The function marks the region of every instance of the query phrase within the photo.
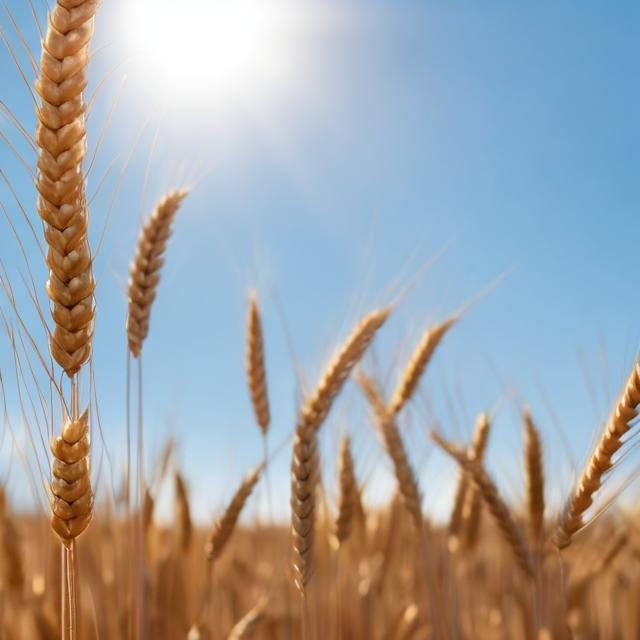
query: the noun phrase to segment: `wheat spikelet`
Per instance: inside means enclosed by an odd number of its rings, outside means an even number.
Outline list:
[[[369,314],[361,320],[331,362],[313,393],[303,405],[295,431],[292,450],[291,481],[291,527],[294,582],[302,594],[312,572],[315,512],[315,489],[318,472],[317,432],[325,419],[335,398],[343,386],[353,368],[361,358],[378,330],[385,322],[390,312],[387,308]]]
[[[93,513],[93,496],[90,475],[89,452],[90,448],[88,414],[88,410],[75,420],[67,419],[61,435],[52,439],[51,448],[53,455],[51,490],[54,497],[52,508],[51,527],[66,547],[70,548],[73,540],[83,533],[91,521]]]
[[[469,475],[478,489],[502,534],[512,551],[518,564],[529,577],[533,577],[534,571],[531,555],[521,531],[513,519],[507,506],[501,498],[495,485],[482,466],[479,461],[469,459],[465,452],[458,449],[449,443],[436,433],[432,433],[432,438],[445,452],[455,459],[458,463]]]
[[[265,597],[262,597],[253,608],[248,611],[235,625],[227,637],[227,640],[243,640],[251,637],[257,626],[263,619],[265,614],[265,610],[269,600]]]
[[[422,513],[421,506],[422,500],[415,475],[410,463],[399,431],[395,421],[394,415],[387,407],[374,381],[359,370],[357,377],[357,381],[371,404],[383,441],[386,450],[392,462],[400,493],[405,507],[408,511],[416,528],[422,527]]]
[[[544,495],[544,473],[540,435],[534,424],[528,407],[523,408],[523,417],[525,432],[525,453],[524,457],[525,477],[530,531],[532,540],[538,541],[542,532],[544,523],[545,500]]]
[[[455,314],[443,322],[427,330],[412,354],[392,396],[389,408],[390,413],[396,415],[410,399],[417,388],[418,383],[439,344],[447,332],[459,319],[459,314]]]
[[[247,343],[246,366],[249,390],[257,423],[261,430],[263,435],[267,433],[270,421],[270,416],[264,357],[264,346],[261,319],[255,292],[250,296],[247,326]]]
[[[603,477],[612,467],[612,457],[623,444],[622,438],[631,427],[631,422],[638,414],[636,409],[640,401],[640,371],[638,363],[634,363],[633,369],[600,437],[595,449],[585,466],[573,494],[570,498],[563,512],[553,537],[554,544],[560,549],[567,547],[571,542],[573,535],[579,531],[584,525],[583,516],[586,510],[591,506],[594,493],[600,488]]]
[[[52,315],[55,326],[50,338],[51,355],[71,378],[90,357],[95,313],[93,294],[95,285],[92,269],[92,260],[87,236],[88,214],[84,174],[82,166],[87,149],[85,118],[86,107],[83,94],[87,84],[86,69],[89,59],[89,44],[92,37],[98,0],[58,0],[50,13],[46,35],[42,44],[40,75],[35,84],[42,103],[37,109],[36,141],[39,148],[36,184],[39,195],[37,205],[38,212],[44,222],[45,238],[48,246],[47,261],[49,272],[47,292],[52,305]]]
[[[188,492],[184,480],[179,472],[175,473],[175,484],[176,506],[178,518],[180,547],[184,553],[187,553],[191,545],[193,530]]]
[[[342,440],[340,449],[339,460],[339,493],[338,512],[334,527],[334,537],[335,543],[338,548],[345,543],[350,534],[352,522],[355,514],[356,507],[355,502],[359,499],[357,483],[355,475],[353,459],[351,454],[349,437],[345,435]]]
[[[254,489],[260,477],[262,467],[258,467],[249,474],[242,482],[240,486],[234,495],[230,503],[222,515],[215,523],[206,546],[206,552],[209,562],[214,562],[221,554],[229,540],[234,530],[240,515],[247,501]]]
[[[187,196],[187,191],[173,190],[163,197],[157,204],[154,210],[142,228],[133,262],[130,267],[130,277],[128,291],[128,313],[126,323],[129,350],[135,358],[139,357],[145,340],[148,334],[151,309],[160,279],[160,272],[164,262],[163,258],[171,232],[172,224],[182,202]]]

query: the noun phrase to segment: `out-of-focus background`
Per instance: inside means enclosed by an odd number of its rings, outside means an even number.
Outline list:
[[[455,439],[468,438],[478,411],[496,409],[488,463],[509,499],[522,495],[520,404],[527,402],[544,434],[547,469],[556,504],[568,490],[574,466],[585,458],[634,357],[640,335],[637,262],[640,147],[640,88],[630,80],[640,72],[639,5],[629,2],[472,3],[286,0],[228,3],[105,0],[98,16],[91,76],[97,95],[89,119],[92,151],[99,146],[90,176],[93,247],[106,229],[96,265],[98,314],[94,364],[101,421],[115,476],[123,469],[124,433],[126,279],[141,219],[168,187],[193,186],[176,224],[144,354],[146,446],[149,464],[172,435],[190,484],[195,518],[205,522],[262,454],[244,379],[244,327],[248,289],[257,287],[264,319],[269,389],[273,419],[269,445],[275,450],[292,430],[304,385],[314,385],[331,353],[361,314],[406,293],[364,364],[390,387],[423,328],[467,303],[503,273],[507,276],[447,336],[403,422],[430,514],[447,514],[454,474],[424,434],[436,424]],[[351,433],[360,471],[378,465],[365,494],[373,502],[385,500],[392,482],[357,388],[349,386],[323,431],[323,448],[336,451],[340,433]],[[0,200],[25,243],[36,282],[44,287],[46,272],[17,201],[38,230],[34,185],[9,145],[0,143]],[[33,171],[34,155],[11,121],[9,110],[30,133],[34,128],[33,101],[9,51],[0,57],[0,131]],[[38,31],[27,0],[9,0],[0,23],[30,83],[33,73],[12,19],[29,47],[38,51]],[[3,218],[0,234],[0,255],[18,296],[25,323],[42,333],[19,275],[28,273],[15,238]],[[7,390],[7,414],[21,445],[28,449],[15,387],[11,351],[3,333],[0,339],[0,367]],[[30,495],[5,422],[0,465],[12,496]],[[270,472],[277,516],[288,513],[288,446],[277,457]],[[45,4],[34,0],[35,13],[44,21]]]

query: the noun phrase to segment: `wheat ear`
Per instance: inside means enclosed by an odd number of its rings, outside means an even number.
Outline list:
[[[193,534],[193,528],[190,505],[187,487],[180,473],[176,471],[175,478],[175,485],[176,505],[178,518],[180,547],[184,553],[187,553],[190,547]]]
[[[600,487],[604,476],[613,466],[612,457],[623,444],[622,437],[631,428],[633,419],[638,415],[637,408],[640,403],[640,371],[638,363],[634,363],[632,371],[610,416],[593,453],[584,468],[573,494],[564,509],[553,537],[554,544],[561,550],[571,544],[572,536],[584,526],[583,517],[586,510],[591,506],[594,494]]]
[[[434,353],[447,332],[460,319],[460,314],[456,313],[441,323],[428,329],[423,335],[421,340],[412,354],[407,365],[400,378],[389,405],[389,409],[392,414],[397,414],[413,395],[422,376]]]
[[[128,291],[128,313],[126,323],[129,350],[135,358],[139,357],[145,340],[148,335],[151,309],[157,293],[161,269],[164,263],[163,258],[171,232],[173,222],[181,204],[188,194],[185,190],[172,190],[160,200],[142,228],[133,262],[130,267],[130,277]]]
[[[55,326],[50,338],[50,352],[69,377],[73,376],[90,357],[95,314],[94,297],[95,284],[92,269],[92,259],[87,236],[88,214],[84,172],[82,166],[87,149],[84,92],[87,83],[86,70],[89,59],[89,44],[92,37],[98,0],[58,0],[49,15],[47,32],[42,45],[40,75],[35,84],[42,103],[36,110],[37,119],[36,138],[39,154],[36,184],[39,195],[37,205],[38,212],[44,222],[45,239],[48,245],[47,262],[49,269],[47,292],[52,304],[52,315]]]
[[[348,540],[356,508],[356,502],[359,498],[358,493],[358,489],[350,446],[349,436],[345,435],[342,440],[340,449],[339,460],[339,492],[338,511],[334,527],[334,537],[336,545],[338,548]]]
[[[250,296],[247,325],[247,339],[246,366],[249,390],[257,423],[264,437],[266,436],[270,422],[270,415],[264,357],[264,345],[261,319],[256,295],[254,291]]]
[[[73,540],[85,531],[91,521],[93,512],[93,494],[91,489],[89,455],[90,446],[88,416],[88,411],[85,411],[77,420],[67,419],[61,435],[52,439],[51,448],[54,458],[52,467],[53,477],[50,487],[54,497],[52,508],[51,526],[67,549],[71,547]]]
[[[495,484],[486,472],[479,461],[469,459],[465,452],[450,444],[436,433],[432,432],[432,438],[444,451],[457,461],[460,466],[469,474],[479,491],[504,538],[513,553],[518,564],[527,576],[534,577],[534,570],[531,555],[523,535],[512,517],[509,509],[500,496]]]
[[[239,517],[248,499],[252,493],[261,475],[262,467],[260,466],[251,472],[242,482],[240,486],[234,495],[230,503],[222,515],[215,523],[206,546],[206,553],[209,563],[213,562],[220,556],[227,544],[236,526]]]
[[[242,640],[251,637],[253,632],[258,624],[264,619],[265,612],[268,602],[267,596],[263,596],[235,625],[227,637],[227,640]]]
[[[448,530],[449,535],[454,542],[452,546],[457,548],[457,541],[464,521],[469,527],[474,525],[468,519],[473,513],[475,518],[479,518],[479,510],[472,508],[473,502],[478,500],[473,496],[476,492],[472,482],[464,469],[460,470],[454,501],[454,505],[450,519]],[[486,449],[490,427],[489,419],[486,413],[481,413],[477,418],[471,444],[467,452],[468,457],[473,460],[482,460]]]
[[[536,541],[540,539],[544,524],[545,499],[544,494],[544,474],[542,448],[540,435],[533,422],[529,408],[525,406],[523,410],[524,434],[524,456],[525,478],[530,532],[532,540]]]
[[[386,320],[390,312],[389,308],[369,313],[359,323],[330,363],[313,393],[303,404],[295,431],[292,453],[291,508],[291,522],[294,582],[302,594],[312,573],[312,565],[314,532],[315,488],[318,472],[317,433],[328,413],[335,398],[345,383],[353,368],[364,354],[376,333]]]
[[[361,371],[357,371],[357,381],[370,403],[387,452],[392,462],[400,493],[405,507],[409,513],[416,528],[420,528],[422,524],[422,500],[415,474],[411,466],[398,428],[395,422],[394,414],[388,409],[377,386],[374,381]]]

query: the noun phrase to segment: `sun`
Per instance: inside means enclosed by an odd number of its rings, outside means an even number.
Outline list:
[[[292,49],[292,33],[295,29],[296,12],[290,0],[163,0],[136,0],[127,3],[124,18],[134,61],[148,89],[160,91],[175,101],[208,99],[227,102],[271,90],[291,77],[295,53]]]

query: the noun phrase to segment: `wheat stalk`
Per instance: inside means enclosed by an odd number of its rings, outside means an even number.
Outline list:
[[[460,319],[460,314],[456,313],[441,323],[426,330],[410,358],[399,380],[389,405],[389,410],[392,415],[397,414],[413,395],[425,370],[437,348],[447,332]]]
[[[269,402],[268,398],[264,357],[264,345],[261,319],[256,295],[252,292],[249,303],[247,326],[247,343],[246,366],[249,390],[257,423],[262,432],[265,437],[269,427],[270,419]]]
[[[221,554],[226,546],[235,528],[239,517],[248,499],[252,493],[260,477],[262,470],[262,465],[253,470],[242,482],[222,516],[216,521],[214,525],[205,549],[208,560],[212,564]]]
[[[463,468],[473,480],[508,545],[511,549],[518,564],[527,576],[534,577],[534,569],[530,553],[525,540],[519,528],[512,517],[509,509],[500,496],[494,482],[490,478],[479,461],[469,459],[465,452],[453,446],[436,433],[432,432],[432,439]]]
[[[331,361],[314,391],[302,406],[295,431],[292,451],[291,512],[291,523],[294,581],[299,590],[303,594],[312,572],[312,564],[314,533],[315,487],[318,469],[317,442],[317,432],[324,421],[336,396],[342,388],[353,368],[362,357],[376,333],[384,323],[390,312],[389,308],[372,312],[362,319]]]
[[[359,499],[353,459],[351,454],[349,437],[346,434],[342,439],[339,456],[339,492],[338,511],[334,526],[334,537],[335,543],[338,548],[347,541],[351,531],[352,521],[354,517],[356,509],[356,500]]]
[[[540,539],[544,524],[545,499],[544,494],[544,475],[542,449],[540,435],[534,424],[528,407],[524,407],[523,411],[524,433],[524,463],[528,513],[529,517],[529,524],[532,540],[536,541]]]
[[[92,269],[92,259],[87,236],[88,214],[84,174],[82,166],[87,149],[85,118],[86,107],[83,94],[87,83],[86,70],[89,59],[88,50],[93,31],[98,0],[58,0],[49,15],[47,32],[42,44],[40,75],[35,85],[42,102],[36,110],[37,119],[36,138],[39,154],[36,184],[39,195],[37,205],[38,212],[44,222],[44,231],[48,249],[46,260],[49,268],[48,295],[51,301],[54,330],[50,337],[51,354],[69,377],[73,376],[90,357],[95,315],[94,294],[95,285]]]
[[[633,369],[611,414],[596,446],[585,466],[576,487],[563,512],[553,537],[554,544],[561,550],[571,544],[572,536],[584,527],[583,516],[592,503],[594,494],[600,487],[604,476],[613,466],[612,457],[623,444],[622,437],[630,430],[632,421],[638,414],[637,408],[640,403],[640,369],[638,364],[634,363]]]
[[[135,358],[140,356],[144,341],[148,335],[151,309],[157,293],[161,269],[164,263],[163,254],[165,253],[173,222],[181,204],[188,194],[185,190],[172,190],[160,200],[142,228],[133,262],[130,268],[130,277],[128,291],[128,313],[126,323],[129,350]]]
[[[73,541],[86,530],[92,518],[93,512],[93,494],[91,488],[89,454],[90,449],[88,411],[85,411],[78,419],[67,419],[61,435],[52,439],[51,448],[54,458],[52,467],[53,477],[50,487],[54,497],[52,508],[51,526],[62,542],[67,548],[71,548]]]

